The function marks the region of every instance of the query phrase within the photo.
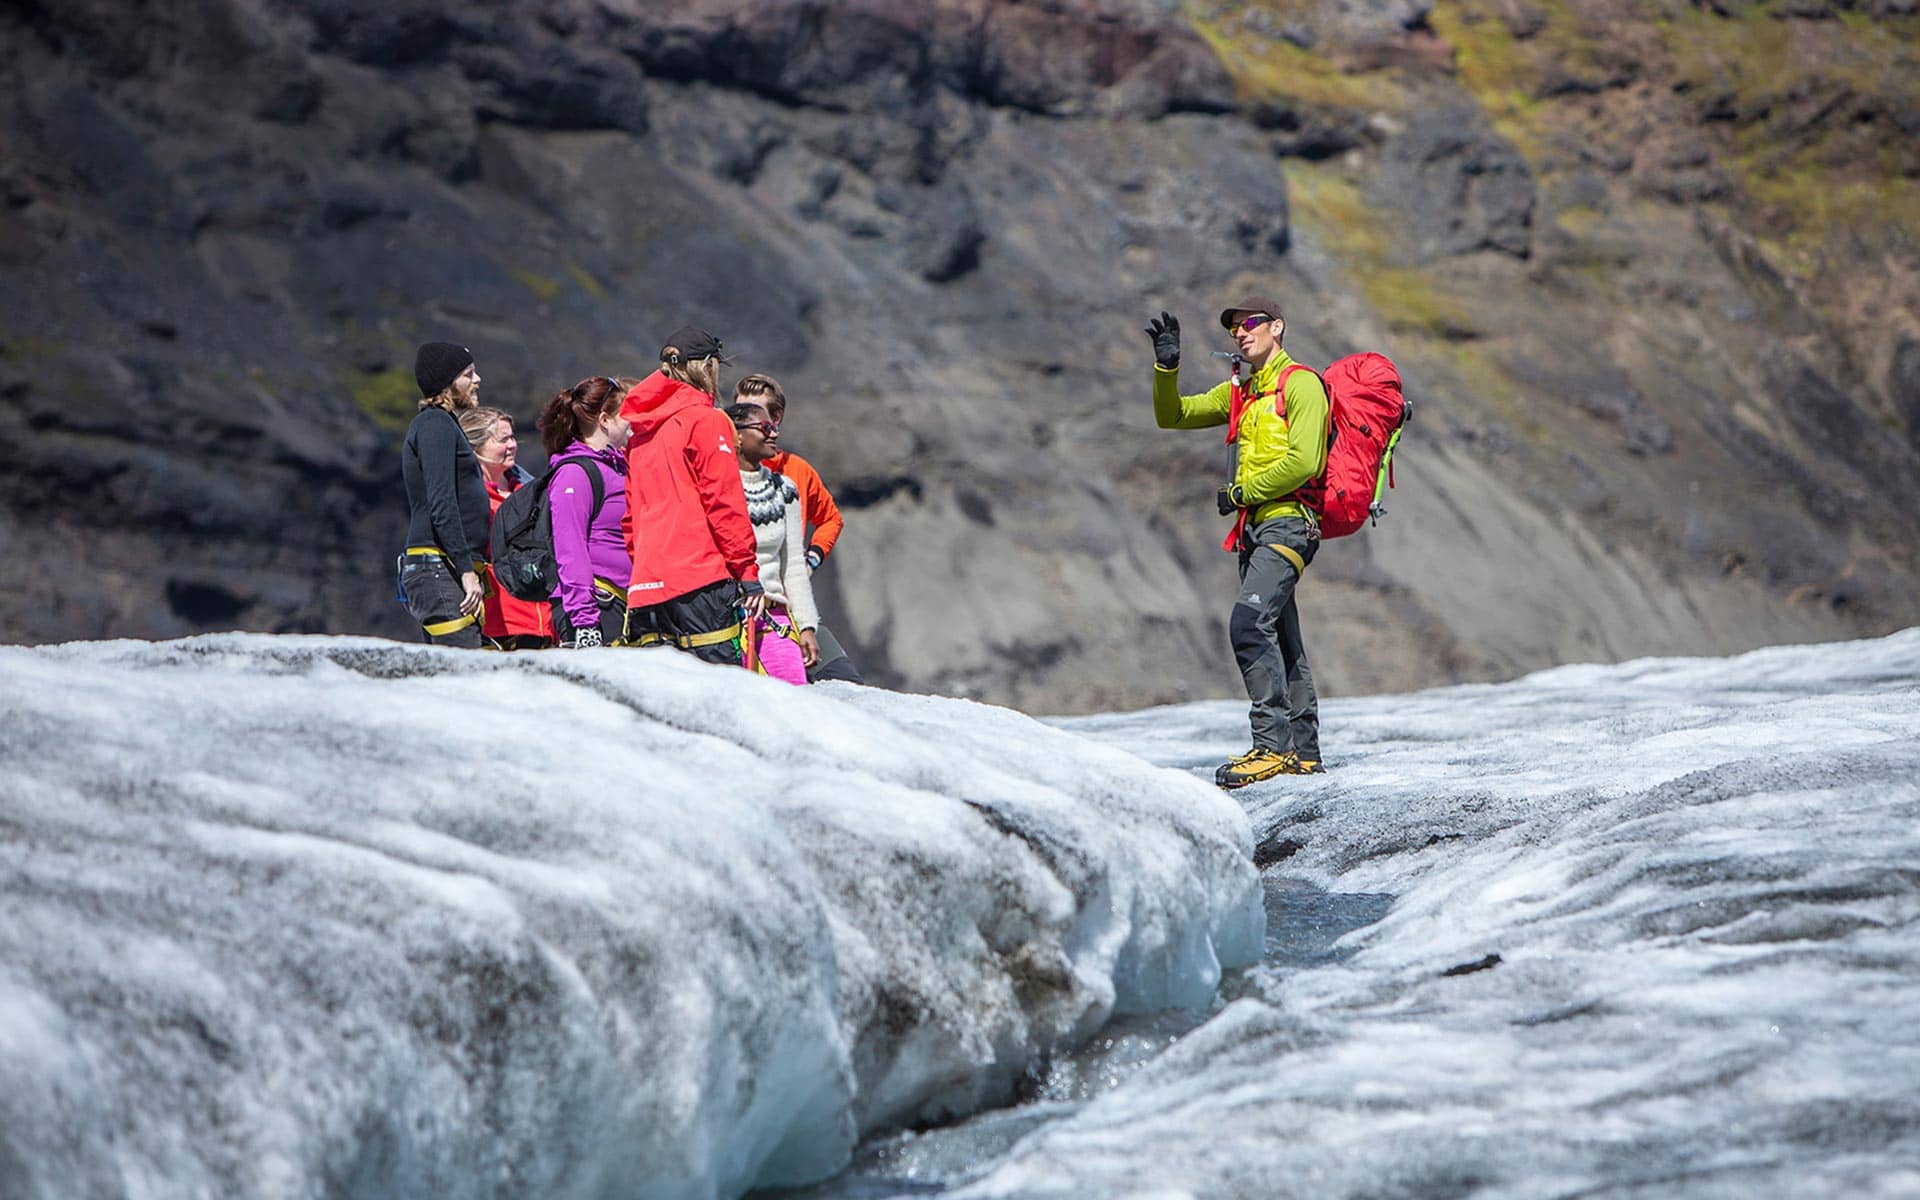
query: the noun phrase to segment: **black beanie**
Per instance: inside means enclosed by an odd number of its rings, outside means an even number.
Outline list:
[[[415,368],[416,380],[424,398],[431,398],[441,393],[475,361],[472,353],[466,347],[444,342],[432,342],[421,345],[417,351]]]

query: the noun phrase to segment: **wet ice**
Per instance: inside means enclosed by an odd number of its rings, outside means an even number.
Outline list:
[[[1519,682],[1328,704],[1324,738],[1333,773],[1243,792],[1260,839],[1282,835],[1300,846],[1266,871],[1335,896],[1391,894],[1391,909],[1340,939],[1341,957],[1320,963],[1272,962],[1249,974],[1241,998],[1151,1066],[955,1182],[954,1196],[1699,1196],[1920,1196],[1920,653],[1920,630],[1873,642],[1767,650],[1729,660],[1668,660],[1552,670]],[[1235,748],[1237,705],[1194,706],[1062,723],[1197,773]]]

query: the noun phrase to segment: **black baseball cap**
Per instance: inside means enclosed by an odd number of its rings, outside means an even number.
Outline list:
[[[1253,298],[1241,302],[1222,311],[1219,320],[1223,328],[1231,329],[1237,316],[1241,314],[1263,313],[1275,319],[1284,319],[1279,303],[1269,298]]]
[[[710,357],[718,357],[723,364],[732,361],[731,357],[722,354],[722,341],[700,328],[685,325],[670,335],[660,351],[661,361],[677,365]]]

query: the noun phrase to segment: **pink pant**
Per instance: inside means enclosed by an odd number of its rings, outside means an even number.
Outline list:
[[[761,666],[767,675],[795,685],[804,685],[808,683],[802,652],[797,642],[775,630],[775,624],[782,630],[791,630],[791,620],[785,613],[770,611],[757,623],[758,645]]]

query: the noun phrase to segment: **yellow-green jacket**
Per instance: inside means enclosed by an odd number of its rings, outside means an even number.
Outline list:
[[[1252,525],[1277,517],[1309,515],[1307,508],[1291,494],[1325,470],[1330,401],[1320,380],[1311,370],[1294,371],[1288,378],[1284,394],[1284,419],[1275,411],[1275,382],[1292,360],[1283,350],[1277,350],[1269,362],[1253,373],[1238,430],[1236,466],[1232,483],[1241,489]],[[1194,429],[1228,424],[1231,410],[1231,385],[1227,380],[1199,395],[1180,395],[1177,371],[1154,366],[1153,400],[1157,425],[1166,429]]]

